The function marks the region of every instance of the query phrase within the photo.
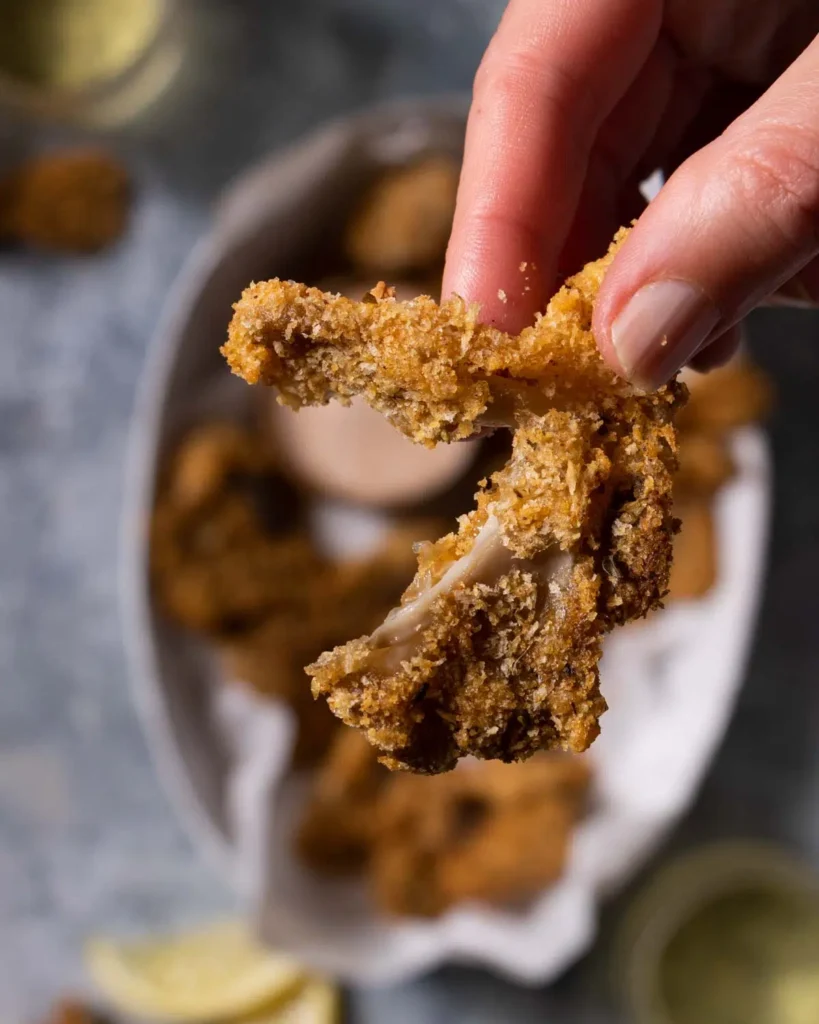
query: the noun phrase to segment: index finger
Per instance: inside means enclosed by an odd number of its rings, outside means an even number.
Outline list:
[[[556,262],[575,213],[589,156],[599,129],[649,55],[659,33],[662,10],[660,0],[511,0],[476,74],[466,136],[464,161],[443,283],[444,295],[456,293],[481,305],[481,319],[514,333],[530,323],[552,288],[556,272]]]

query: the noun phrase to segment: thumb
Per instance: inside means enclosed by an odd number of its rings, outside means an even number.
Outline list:
[[[617,254],[605,278],[595,307],[594,331],[606,362],[637,384],[650,390],[662,385],[707,343],[723,334],[746,313],[805,267],[819,252],[819,36],[768,92],[720,137],[678,168],[639,220]]]

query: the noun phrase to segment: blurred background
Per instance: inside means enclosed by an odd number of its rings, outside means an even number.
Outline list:
[[[193,844],[157,779],[130,695],[118,577],[127,444],[138,381],[168,293],[191,248],[210,229],[215,202],[226,185],[250,166],[332,118],[389,98],[465,93],[502,9],[502,0],[200,0],[168,5],[137,0],[4,0],[0,5],[0,166],[21,207],[3,228],[7,243],[0,253],[0,1017],[7,1022],[42,1020],[56,998],[91,991],[81,952],[89,935],[157,935],[239,913],[243,906],[222,873]],[[819,378],[819,313],[767,308],[749,318],[749,353],[771,382],[776,396],[766,427],[773,458],[772,514],[761,603],[735,713],[695,802],[638,877],[605,904],[594,949],[550,985],[520,986],[479,968],[445,966],[400,985],[349,986],[344,1009],[352,1022],[509,1021],[611,1022],[631,1019],[610,991],[621,927],[648,872],[714,839],[764,840],[797,861],[819,866],[819,649],[816,638],[819,525],[815,383]],[[47,198],[68,187],[64,216],[52,217],[14,176],[45,154],[77,149],[98,153],[88,172],[101,191],[71,213],[71,165],[36,171]],[[800,1007],[787,1021],[819,1021],[816,991],[803,985]]]

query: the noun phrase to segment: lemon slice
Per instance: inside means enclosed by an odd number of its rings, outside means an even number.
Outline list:
[[[286,1003],[275,1008],[265,1008],[242,1019],[241,1024],[338,1024],[340,1013],[340,1001],[338,989],[326,980],[313,978],[306,981]]]
[[[291,958],[264,950],[254,941],[242,923],[230,921],[193,932],[158,940],[124,943],[103,938],[89,941],[85,949],[85,961],[91,977],[117,1010],[143,1017],[176,1022],[220,1020],[245,1016],[259,1010],[284,1004],[304,979],[304,972]]]

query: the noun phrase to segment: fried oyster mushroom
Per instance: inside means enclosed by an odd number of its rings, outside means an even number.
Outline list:
[[[345,723],[364,730],[388,767],[431,773],[449,770],[465,754],[513,762],[545,749],[585,750],[596,737],[605,707],[597,669],[606,632],[657,607],[667,590],[675,523],[671,508],[676,439],[672,419],[686,392],[676,381],[652,395],[642,394],[611,372],[601,360],[591,330],[592,301],[623,232],[607,254],[567,282],[534,325],[513,338],[478,322],[477,311],[456,298],[438,305],[425,297],[401,304],[387,294],[360,304],[289,282],[272,281],[251,286],[236,305],[224,353],[233,371],[249,381],[274,385],[282,402],[295,407],[362,395],[411,438],[426,445],[465,437],[486,424],[515,430],[511,459],[482,486],[475,511],[461,517],[457,532],[418,547],[418,570],[401,603],[374,633],[327,652],[308,668],[314,690]]]

